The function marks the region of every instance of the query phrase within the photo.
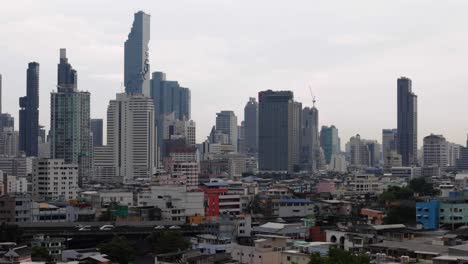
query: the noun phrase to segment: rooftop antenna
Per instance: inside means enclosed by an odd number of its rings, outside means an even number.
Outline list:
[[[313,107],[315,107],[316,97],[314,96],[310,85],[309,86],[308,85],[311,96],[312,97]]]

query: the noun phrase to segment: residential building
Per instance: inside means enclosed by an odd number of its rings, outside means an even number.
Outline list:
[[[128,94],[122,93],[116,95],[116,99],[109,102],[107,113],[107,147],[112,149],[113,164],[116,173],[114,182],[128,183],[138,178],[149,178],[154,172],[157,165],[157,156],[156,127],[154,121],[154,106],[151,99],[141,94]]]
[[[251,97],[244,108],[244,122],[245,144],[247,153],[258,153],[258,104],[255,97]]]
[[[329,170],[334,172],[338,172],[345,173],[347,170],[347,164],[346,160],[345,155],[341,154],[334,154],[333,156],[332,154],[331,160],[329,166]]]
[[[432,134],[425,137],[423,141],[423,163],[424,167],[436,166],[440,168],[443,172],[447,167],[448,162],[447,159],[447,143],[445,139],[442,135],[436,135]]]
[[[204,196],[203,192],[189,191],[186,186],[180,185],[175,185],[161,186],[155,185],[150,187],[150,193],[146,194],[142,193],[138,195],[138,206],[156,206],[162,210],[162,220],[173,221],[175,223],[186,223],[188,218],[195,216],[204,216]]]
[[[134,19],[132,27],[124,46],[124,80],[125,92],[128,94],[144,94],[149,97],[150,85],[150,76],[149,53],[148,45],[150,38],[150,15],[140,11],[134,14]]]
[[[0,155],[2,155],[8,157],[15,157],[19,156],[20,153],[19,148],[19,135],[18,131],[14,131],[12,127],[4,127],[3,130],[0,130]]]
[[[27,92],[25,97],[20,97],[19,106],[20,106],[19,117],[19,150],[24,151],[27,156],[37,156],[38,152],[39,120],[39,64],[36,62],[32,62],[28,64],[27,75]]]
[[[78,165],[74,164],[67,164],[64,160],[58,159],[35,159],[33,163],[32,184],[32,190],[34,195],[49,200],[71,200],[77,198],[78,184]]]
[[[382,154],[384,163],[384,167],[391,168],[393,161],[397,154],[397,150],[398,130],[396,129],[383,129],[382,132]],[[401,160],[401,155],[400,158]]]
[[[247,246],[236,244],[232,246],[231,256],[233,260],[241,264],[257,264],[266,263],[277,264],[281,263],[281,250],[286,248],[287,244],[288,237],[268,235],[264,235],[258,237],[254,242],[254,246]]]
[[[50,141],[51,158],[56,159],[62,159],[68,164],[78,164],[79,170],[79,185],[85,180],[90,178],[92,173],[92,146],[90,124],[90,92],[77,91],[77,73],[68,61],[66,54],[66,49],[60,49],[60,62],[58,66],[57,92],[51,92],[51,98]]]
[[[309,200],[305,199],[284,198],[279,201],[279,205],[278,216],[282,218],[289,217],[305,217],[317,213],[315,210],[315,206],[313,202]]]
[[[397,80],[397,151],[402,157],[402,165],[404,166],[417,165],[417,99],[417,95],[414,94],[412,90],[412,80],[406,77],[402,77]]]
[[[447,166],[451,168],[455,168],[457,160],[460,158],[460,153],[462,147],[463,149],[463,146],[455,143],[449,142],[447,142]]]

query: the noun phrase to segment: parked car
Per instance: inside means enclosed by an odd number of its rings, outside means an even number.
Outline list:
[[[181,229],[181,227],[176,225],[169,227],[169,229],[174,229],[172,230],[177,229]]]
[[[112,225],[104,225],[100,227],[100,230],[103,231],[109,231],[114,229],[115,227]]]
[[[158,230],[165,229],[165,226],[161,225],[157,225],[159,226],[155,226],[154,229]]]
[[[91,231],[91,226],[87,225],[88,226],[82,226],[80,229],[79,227],[79,231]]]

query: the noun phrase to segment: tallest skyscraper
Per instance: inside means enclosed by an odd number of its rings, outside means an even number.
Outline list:
[[[150,76],[149,53],[148,45],[150,38],[150,15],[149,15],[141,11],[135,13],[132,27],[127,40],[125,41],[124,56],[124,76],[125,92],[128,94],[144,94],[149,96],[150,86]]]
[[[403,166],[417,165],[417,96],[412,91],[412,82],[410,78],[402,77],[397,80],[397,110],[398,114],[397,119],[397,148],[398,152],[401,156]]]

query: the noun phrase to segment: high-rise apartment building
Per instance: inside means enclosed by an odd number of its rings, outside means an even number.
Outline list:
[[[103,146],[103,119],[91,119],[90,122],[91,129],[93,140],[93,147],[96,147]]]
[[[78,164],[69,164],[60,159],[36,159],[33,161],[32,184],[32,191],[35,196],[48,200],[63,200],[67,201],[77,198],[78,184]]]
[[[454,168],[456,167],[456,163],[457,161],[460,157],[461,150],[463,147],[462,145],[450,142],[447,142],[447,166]]]
[[[27,92],[25,97],[20,97],[19,103],[20,107],[19,116],[19,149],[24,152],[27,156],[37,156],[38,152],[39,122],[38,124],[39,116],[39,64],[36,62],[32,62],[28,64],[27,75]]]
[[[439,167],[441,171],[445,170],[447,167],[447,143],[445,139],[442,135],[436,135],[432,134],[423,138],[423,165],[426,167],[435,166]]]
[[[327,126],[322,126],[320,133],[320,145],[322,148],[324,152],[325,160],[327,164],[330,164],[332,156],[340,153],[340,139],[338,135],[338,129],[333,125],[329,127]]]
[[[382,154],[384,165],[384,166],[389,167],[392,162],[393,164],[393,161],[397,154],[397,150],[398,130],[396,129],[383,129],[382,132]]]
[[[397,150],[402,158],[402,165],[404,166],[417,165],[417,97],[412,90],[412,82],[410,78],[402,77],[397,80],[397,123]]]
[[[312,107],[305,107],[302,112],[302,125],[301,137],[302,141],[301,152],[301,163],[303,168],[310,171],[316,171],[319,169],[320,155],[320,137],[318,128],[319,124],[319,112],[315,105]]]
[[[259,170],[266,171],[293,171],[295,165],[293,161],[294,152],[293,147],[293,117],[294,103],[293,92],[289,91],[276,91],[268,90],[259,92],[259,117],[258,121],[259,127]]]
[[[118,94],[116,99],[110,101],[107,112],[107,148],[111,149],[113,164],[115,168],[115,177],[114,182],[128,183],[138,178],[150,178],[155,171],[157,158],[156,129],[154,115],[154,107],[153,102],[150,98],[140,94],[123,94]]]
[[[90,121],[90,93],[77,90],[77,73],[72,67],[67,58],[65,49],[60,49],[60,62],[58,65],[58,73],[57,92],[51,92],[51,98],[50,141],[51,158],[56,159],[62,159],[68,164],[78,164],[79,172],[79,185],[84,180],[90,177],[92,172],[91,167],[92,157]]]
[[[134,19],[132,27],[124,46],[124,78],[125,92],[130,94],[141,93],[149,96],[150,82],[149,50],[148,45],[150,38],[150,15],[140,11],[134,14]]]
[[[365,168],[373,166],[378,166],[380,161],[380,144],[375,140],[369,140],[361,139],[359,133],[358,135],[351,137],[349,143],[348,142],[350,154],[350,165],[355,168]]]
[[[258,153],[258,104],[255,98],[251,97],[247,103],[244,109],[244,133],[245,145],[247,153]]]
[[[228,136],[229,142],[228,140],[228,144],[231,144],[233,147],[233,151],[237,153],[238,145],[238,135],[237,118],[233,111],[222,111],[218,113],[217,112],[216,121],[216,130],[219,131]]]

